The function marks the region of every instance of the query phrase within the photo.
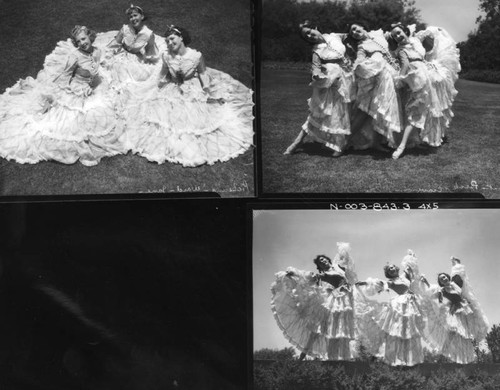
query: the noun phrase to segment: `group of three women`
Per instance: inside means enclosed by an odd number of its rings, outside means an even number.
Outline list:
[[[167,27],[164,38],[156,35],[144,24],[145,14],[141,7],[132,5],[126,11],[128,23],[119,30],[97,34],[86,26],[75,26],[68,41],[59,42],[55,50],[46,57],[44,66],[35,79],[30,77],[19,81],[0,96],[0,156],[21,163],[35,163],[46,160],[54,160],[68,165],[78,161],[88,166],[95,165],[103,158],[131,151],[157,163],[172,162],[190,166],[226,161],[248,150],[253,145],[252,106],[252,91],[225,73],[206,67],[201,53],[189,47],[190,35],[184,28],[173,26]]]
[[[457,92],[454,85],[460,71],[459,52],[453,39],[441,28],[429,27],[425,30],[415,33],[400,23],[392,25],[389,33],[380,30],[368,31],[362,23],[351,24],[348,34],[322,34],[309,23],[300,24],[301,37],[314,46],[312,62],[312,96],[309,101],[309,115],[298,136],[284,153],[292,154],[307,135],[331,149],[334,157],[340,156],[350,147],[357,149],[373,148],[387,151],[386,146],[395,149],[392,154],[393,159],[399,158],[406,148],[422,142],[432,146],[440,146],[453,115],[451,108]],[[415,128],[415,137],[409,138]]]
[[[410,366],[424,362],[424,344],[454,362],[463,364],[472,362],[475,357],[473,342],[484,339],[488,330],[488,322],[471,288],[463,266],[459,260],[453,257],[451,274],[438,273],[437,284],[432,285],[420,274],[416,255],[411,251],[404,257],[400,267],[390,263],[384,267],[385,280],[370,277],[365,281],[358,281],[351,256],[349,243],[338,243],[338,252],[333,261],[322,254],[314,259],[318,273],[308,272],[289,267],[286,272],[278,272],[272,287],[272,310],[277,323],[284,335],[301,353],[301,360],[307,355],[315,358],[333,360],[351,360],[357,357],[361,343],[367,352],[389,364]],[[369,297],[390,290],[394,295],[388,303]]]

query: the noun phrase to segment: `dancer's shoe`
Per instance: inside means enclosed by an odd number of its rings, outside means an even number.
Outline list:
[[[392,155],[392,159],[396,160],[397,159],[401,156],[405,149],[405,147],[401,147],[401,146],[394,151]]]

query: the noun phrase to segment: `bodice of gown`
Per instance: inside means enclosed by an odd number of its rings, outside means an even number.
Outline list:
[[[320,273],[321,280],[331,285],[335,289],[347,284],[347,281],[345,276],[345,272],[337,265],[333,264],[331,268],[327,271]]]
[[[177,83],[180,83],[198,76],[199,73],[204,71],[204,65],[202,55],[199,51],[190,48],[186,48],[186,52],[182,55],[172,55],[167,52],[163,53],[162,58],[164,64],[168,70],[168,78]]]
[[[395,292],[399,295],[401,295],[405,294],[409,291],[410,287],[410,282],[408,279],[399,277],[398,278],[391,280],[390,279],[387,283],[389,288]]]
[[[368,37],[361,41],[358,45],[358,56],[361,51],[361,54],[367,57],[383,57],[384,55],[388,55],[388,43],[384,36],[383,30],[377,30],[375,31],[371,31],[368,33]]]
[[[147,56],[153,56],[157,54],[153,31],[148,28],[147,26],[143,26],[139,32],[136,32],[134,28],[129,25],[124,25],[120,31],[119,35],[122,39],[122,44],[124,44],[127,48],[131,48],[137,51],[142,55]]]
[[[313,49],[313,53],[316,53],[321,61],[326,63],[331,62],[342,59],[344,57],[346,49],[339,35],[334,33],[329,34],[323,34],[323,38],[325,39],[325,42],[315,45]]]
[[[425,55],[426,51],[421,42],[418,38],[411,37],[408,43],[400,47],[397,52],[404,52],[410,62],[415,61],[420,61],[424,60]]]
[[[459,287],[452,282],[449,288],[443,287],[442,286],[441,290],[443,297],[449,300],[451,304],[452,309],[454,308],[455,310],[460,307],[461,307],[464,301],[462,296],[460,287]]]
[[[76,50],[69,55],[66,64],[61,74],[53,80],[62,88],[69,86],[74,93],[89,93],[99,71],[100,52],[98,49],[94,49],[92,53],[87,53],[80,50]]]

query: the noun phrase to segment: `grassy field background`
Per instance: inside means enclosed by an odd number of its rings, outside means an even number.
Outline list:
[[[129,155],[105,159],[96,167],[85,167],[80,164],[66,165],[53,162],[44,162],[31,166],[0,160],[0,195],[50,195],[147,192],[162,193],[185,191],[215,191],[224,196],[252,196],[254,192],[254,151],[250,150],[243,155],[228,162],[194,168],[185,168],[179,165],[149,163],[145,158]],[[117,30],[128,21],[124,12],[131,2],[108,0],[77,1],[73,0],[45,0],[41,1],[25,0],[0,0],[0,33],[2,37],[0,48],[0,94],[19,79],[35,75],[42,67],[45,56],[51,52],[58,41],[67,39],[72,28],[77,24],[86,25],[100,32]],[[252,87],[251,0],[186,0],[182,1],[164,0],[144,0],[136,4],[143,7],[149,19],[146,24],[156,33],[162,35],[168,25],[174,24],[187,28],[192,36],[191,46],[203,53],[208,66],[227,72],[247,86]]]
[[[263,193],[363,193],[367,192],[382,193],[450,193],[479,192],[487,198],[500,198],[500,157],[498,151],[500,143],[500,85],[458,80],[456,87],[459,92],[453,108],[455,115],[448,133],[447,142],[439,148],[428,147],[408,150],[399,160],[392,160],[391,155],[371,150],[351,152],[339,158],[332,158],[318,145],[306,139],[307,143],[295,154],[286,156],[282,154],[297,135],[308,114],[307,100],[310,96],[309,70],[287,70],[264,67],[261,74],[261,108]]]

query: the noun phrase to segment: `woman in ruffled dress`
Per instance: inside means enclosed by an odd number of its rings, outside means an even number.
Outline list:
[[[89,166],[95,165],[104,157],[125,152],[121,137],[123,130],[114,108],[115,95],[101,76],[100,67],[102,52],[93,45],[96,33],[84,26],[75,26],[71,33],[71,40],[59,42],[55,50],[46,57],[44,66],[35,79],[30,77],[19,81],[0,96],[0,156],[21,163],[36,163],[46,160],[53,160],[70,165],[78,160],[83,164]]]
[[[411,133],[415,128],[419,133],[420,140],[432,146],[440,146],[453,116],[452,105],[457,92],[454,86],[460,69],[459,56],[455,43],[443,29],[437,28],[429,28],[412,36],[409,28],[401,24],[397,24],[392,27],[391,36],[397,44],[396,54],[401,68],[399,80],[407,86],[402,93],[403,97],[405,120],[405,128],[402,139],[392,157],[397,160],[404,151]]]
[[[307,134],[314,140],[324,145],[332,151],[332,157],[342,156],[347,143],[346,137],[350,134],[350,126],[349,105],[351,101],[353,84],[353,76],[350,70],[350,62],[345,55],[346,50],[342,40],[342,35],[333,33],[329,34],[322,34],[316,29],[311,26],[310,22],[306,21],[300,25],[301,37],[307,42],[313,45],[312,64],[312,80],[310,84],[312,88],[312,97],[308,100],[309,110],[309,115],[296,139],[287,149],[284,154],[291,154],[303,141]]]
[[[422,341],[425,336],[427,321],[427,315],[422,296],[418,293],[421,289],[421,280],[418,271],[417,260],[413,252],[409,251],[408,255],[404,258],[402,264],[403,270],[400,274],[400,267],[390,263],[383,268],[387,281],[370,277],[366,281],[357,283],[362,293],[357,296],[356,305],[356,314],[358,330],[368,342],[365,346],[372,354],[383,359],[388,364],[395,366],[399,365],[410,366],[423,362],[424,356],[422,345]],[[363,295],[374,295],[384,291],[396,293],[389,302],[378,302]]]
[[[301,351],[300,360],[304,359],[307,355],[313,357],[325,360],[349,360],[353,358],[352,342],[355,337],[354,308],[353,287],[357,280],[353,262],[349,254],[350,246],[346,243],[338,243],[338,252],[333,261],[325,255],[319,255],[313,260],[317,267],[318,273],[304,271],[289,267],[286,272],[278,272],[271,288],[272,294],[271,308],[278,325],[289,342]]]
[[[466,364],[475,361],[475,355],[473,341],[481,342],[485,337],[488,330],[488,321],[479,304],[473,292],[465,272],[465,268],[457,258],[451,257],[452,264],[451,275],[446,273],[438,273],[438,285],[429,286],[428,293],[432,297],[436,314],[440,321],[429,330],[428,341],[438,352],[457,363]]]
[[[363,24],[358,22],[351,25],[349,31],[349,41],[345,42],[357,53],[353,66],[357,89],[354,107],[355,110],[352,115],[350,144],[356,149],[365,149],[370,147],[385,151],[384,142],[390,147],[394,147],[394,133],[401,132],[401,109],[394,79],[397,74],[397,65],[390,52],[388,43],[382,30],[368,31]]]
[[[129,97],[123,112],[127,122],[127,131],[128,145],[133,152],[145,157],[152,162],[163,163],[167,161],[191,167],[225,161],[235,157],[250,149],[253,143],[252,91],[225,73],[206,67],[202,54],[188,46],[191,40],[188,32],[180,27],[170,26],[165,33],[168,50],[162,54],[162,68],[158,79],[151,79],[143,83],[131,85],[127,92]]]
[[[146,17],[143,8],[132,4],[125,10],[129,20],[128,24],[123,25],[117,34],[113,31],[104,33],[99,35],[97,44],[102,46],[106,45],[107,67],[110,71],[110,78],[119,86],[124,83],[144,81],[160,70],[159,64],[161,45],[161,38],[156,36],[145,24]]]

